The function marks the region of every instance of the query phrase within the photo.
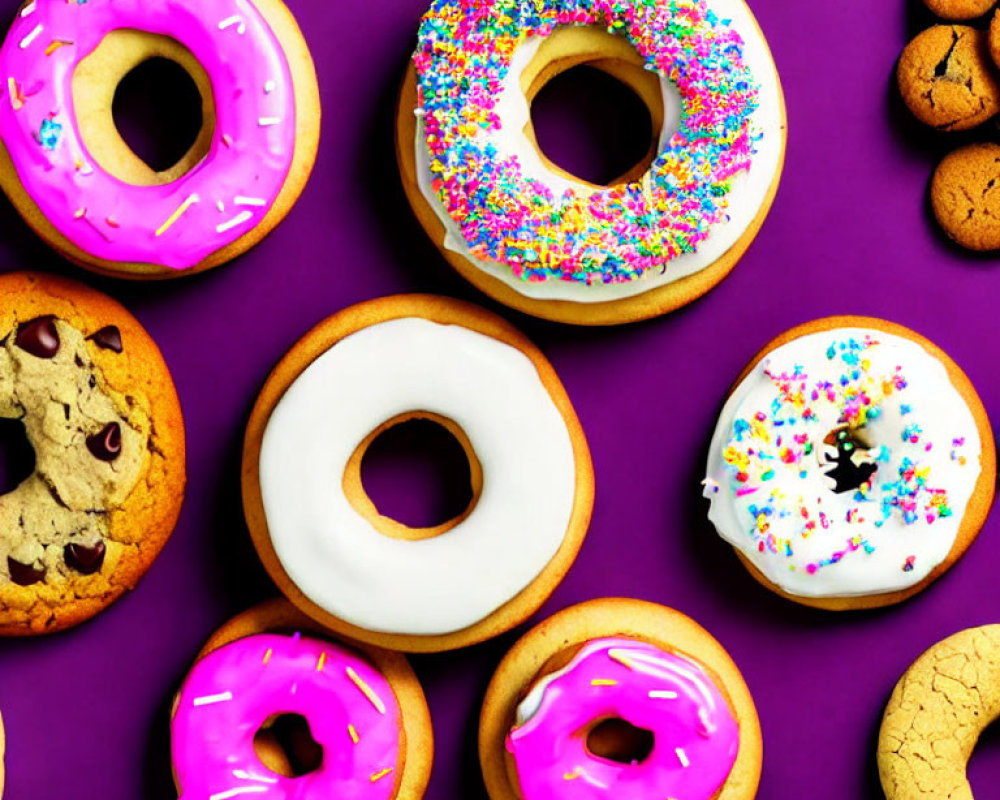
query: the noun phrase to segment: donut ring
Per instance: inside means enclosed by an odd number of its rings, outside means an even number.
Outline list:
[[[784,102],[776,70],[759,27],[743,0],[664,0],[654,6],[626,3],[539,3],[519,6],[522,18],[513,20],[502,3],[475,4],[464,0],[435,0],[422,24],[416,53],[404,79],[397,115],[397,155],[407,196],[425,230],[456,270],[485,293],[516,310],[556,321],[592,325],[618,324],[664,314],[705,294],[728,274],[754,239],[774,199],[782,168],[786,133]],[[647,106],[657,133],[650,170],[639,165],[610,186],[596,186],[564,173],[539,152],[530,121],[529,103],[548,80],[580,63],[605,71],[635,91]],[[759,145],[757,168],[736,181],[729,221],[721,223],[732,176],[749,168],[750,151]],[[724,188],[709,190],[709,161],[725,173]],[[485,45],[467,60],[461,43],[468,36]],[[762,141],[748,140],[750,115],[765,130]],[[742,62],[740,34],[747,39],[753,77]],[[682,47],[665,31],[679,24],[688,37]],[[682,115],[685,120],[676,134],[662,124]],[[678,183],[667,174],[676,167],[684,177]],[[718,235],[704,242],[710,228],[718,222]],[[436,92],[437,84],[464,88]],[[717,54],[698,63],[699,55],[711,51]],[[715,154],[702,162],[703,146]],[[600,30],[602,22],[621,37]],[[753,80],[764,82],[759,96]]]
[[[253,637],[275,639],[274,634],[304,633],[316,639],[302,639],[302,645],[328,643],[314,666],[311,661],[299,680],[303,687],[316,681],[319,672],[344,671],[344,660],[358,659],[355,673],[334,688],[336,704],[356,708],[357,714],[346,731],[331,731],[318,715],[311,719],[313,732],[323,731],[352,754],[345,768],[344,757],[324,758],[317,772],[329,765],[343,782],[345,770],[362,776],[346,788],[357,792],[349,796],[367,800],[419,800],[424,794],[430,775],[433,758],[433,734],[428,707],[418,680],[404,656],[356,642],[333,642],[323,629],[284,600],[272,600],[236,616],[213,635],[196,658],[196,667],[213,654],[239,641],[249,647]],[[175,698],[171,714],[175,780],[180,797],[184,797],[185,777],[191,772],[191,795],[201,797],[194,781],[203,779],[191,764],[182,761],[190,743],[214,750],[214,744],[198,745],[198,733],[208,723],[205,714],[221,708],[227,715],[233,710],[197,697],[195,708],[188,704],[194,668]],[[291,774],[289,754],[273,738],[256,741],[256,758],[248,752],[243,754],[249,770],[234,770],[237,744],[220,779],[229,786],[242,779],[262,788],[252,790],[255,796],[287,798],[283,790],[300,783],[285,776]],[[398,715],[398,755],[396,763],[385,766],[369,731],[384,730],[386,711]],[[280,641],[271,649],[261,645],[264,655],[261,668],[277,667],[283,655]],[[254,700],[252,683],[234,698],[228,702],[248,702]],[[360,680],[369,666],[375,678],[386,684],[380,694],[373,691],[374,679]],[[290,708],[277,705],[272,716],[288,713]],[[263,766],[265,774],[253,777],[248,773]],[[226,723],[225,729],[238,739],[240,733]],[[236,681],[244,677],[238,669],[231,677]],[[374,751],[377,768],[367,763]],[[223,694],[209,694],[207,700],[219,699]],[[201,694],[207,684],[203,680],[196,694]],[[321,687],[323,692],[331,691],[325,681]],[[323,780],[307,775],[300,780]],[[292,741],[293,756],[299,748]]]
[[[304,612],[344,636],[411,652],[441,651],[481,642],[522,622],[544,602],[574,561],[589,523],[594,493],[593,471],[585,438],[562,384],[541,352],[505,321],[472,305],[441,297],[415,295],[384,298],[351,307],[320,323],[289,352],[269,377],[251,415],[243,448],[243,493],[245,514],[258,554],[277,585]],[[469,511],[433,529],[412,529],[381,517],[361,486],[358,467],[368,445],[384,428],[412,418],[431,418],[451,430],[468,453],[474,498]],[[342,494],[329,491],[340,482]]]
[[[737,378],[720,418],[710,449],[705,494],[712,504],[710,519],[757,581],[769,589],[800,604],[830,610],[882,607],[901,602],[921,591],[954,565],[975,540],[991,508],[996,477],[996,454],[990,421],[972,383],[953,360],[932,342],[905,327],[876,318],[843,316],[813,321],[786,331],[764,347]],[[850,460],[854,484],[831,486],[834,461],[845,467]],[[842,374],[837,388],[817,396],[812,384]],[[869,351],[860,338],[872,333],[887,347]],[[854,431],[843,444],[822,437],[829,431]],[[965,470],[978,464],[979,472],[969,492]],[[859,346],[855,349],[827,350],[849,338]],[[788,375],[792,363],[805,368],[805,375]],[[775,426],[779,417],[800,428]],[[782,434],[789,454],[778,455]],[[785,397],[773,412],[772,397]],[[735,462],[740,453],[749,454],[745,464]],[[792,446],[787,436],[806,436]],[[947,486],[933,483],[945,473]],[[826,335],[837,330],[845,334],[839,338]],[[782,496],[771,506],[773,491]],[[884,380],[897,381],[886,390]]]
[[[127,278],[167,278],[199,272],[227,262],[255,245],[285,217],[303,189],[316,157],[319,132],[319,95],[311,56],[292,15],[280,0],[204,0],[192,6],[191,0],[91,0],[83,6],[61,0],[31,0],[22,7],[0,51],[0,68],[5,80],[0,107],[0,185],[30,226],[51,246],[72,262],[98,273]],[[187,71],[201,94],[203,129],[186,155],[172,168],[156,173],[133,153],[115,128],[111,109],[117,85],[132,68],[156,56],[171,59]]]
[[[966,774],[967,765],[981,733],[1000,716],[1000,625],[988,625],[962,631],[936,644],[917,659],[902,677],[894,689],[886,708],[879,735],[877,756],[879,775],[887,800],[923,800],[930,797],[946,797],[950,800],[974,800]]]
[[[637,640],[692,662],[721,695],[738,726],[738,748],[731,768],[717,792],[703,798],[689,796],[691,800],[750,800],[756,795],[762,764],[762,735],[753,699],[736,665],[718,642],[694,621],[675,610],[644,601],[607,597],[570,607],[547,619],[523,636],[502,660],[489,684],[481,713],[479,731],[479,756],[490,800],[537,800],[539,796],[567,797],[565,785],[551,786],[552,795],[527,795],[522,792],[517,767],[507,745],[508,736],[515,722],[516,710],[540,679],[562,669],[579,649],[590,641],[614,637]],[[646,789],[633,785],[637,793],[627,792],[625,786],[613,785],[607,791],[619,790],[622,794],[586,794],[586,798],[602,796],[632,798],[663,796],[663,785]],[[588,776],[570,771],[558,783],[572,781],[586,781]],[[651,760],[657,755],[657,742],[653,740]],[[549,710],[562,698],[549,703]]]
[[[36,457],[33,473],[0,500],[0,636],[35,635],[67,629],[95,615],[137,585],[170,536],[180,512],[185,488],[185,434],[180,405],[169,371],[157,347],[138,321],[114,300],[76,282],[44,274],[19,272],[0,275],[0,418],[20,420]]]

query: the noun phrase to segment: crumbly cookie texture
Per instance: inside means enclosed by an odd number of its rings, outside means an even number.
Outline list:
[[[962,21],[971,20],[985,15],[994,5],[997,0],[924,0],[928,9],[938,17],[951,21]]]
[[[1000,88],[993,73],[994,66],[988,54],[987,34],[970,27],[957,25],[938,25],[923,31],[906,46],[900,59],[897,74],[900,91],[908,108],[921,122],[943,131],[958,131],[973,128],[992,118],[1000,109]]]
[[[1000,8],[998,8],[991,21],[988,33],[988,45],[990,54],[995,66],[1000,67]]]
[[[954,800],[973,800],[972,790],[966,777],[966,766],[981,732],[1000,715],[1000,624],[963,631],[933,646],[909,668],[895,688],[885,711],[878,744],[878,768],[887,800],[931,800],[936,797]]]
[[[172,532],[184,498],[185,454],[183,419],[172,380],[158,348],[138,322],[114,300],[76,282],[38,273],[0,273],[0,417],[21,420],[35,455],[35,472],[18,487],[0,498],[0,636],[32,635],[63,630],[94,616],[139,582]]]
[[[966,146],[946,156],[935,171],[931,186],[931,203],[935,216],[945,233],[963,247],[978,251],[988,251],[1000,248],[1000,144],[983,143]]]
[[[91,359],[83,333],[59,319],[40,319],[23,323],[8,335],[0,352],[0,417],[22,420],[37,457],[35,472],[15,490],[0,499],[0,578],[22,585],[44,581],[50,583],[99,570],[102,556],[112,565],[130,543],[114,541],[108,512],[122,505],[140,478],[149,458],[150,424],[148,414],[134,398],[112,391]],[[49,357],[33,354],[17,343],[40,327],[48,335],[54,330],[58,349]]]

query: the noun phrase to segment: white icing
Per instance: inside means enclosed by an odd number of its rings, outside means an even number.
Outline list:
[[[730,396],[723,409],[710,446],[705,495],[711,502],[709,517],[719,533],[771,581],[790,594],[803,597],[851,597],[896,592],[917,584],[945,559],[953,545],[979,473],[982,445],[974,418],[960,392],[950,383],[945,366],[914,341],[879,331],[840,329],[804,336],[776,349],[760,362]],[[873,452],[888,447],[888,461],[879,465],[872,502],[858,502],[852,492],[835,494],[814,452],[806,478],[799,477],[798,467],[787,468],[775,462],[775,478],[764,485],[767,490],[737,498],[735,481],[723,458],[738,419],[752,419],[757,411],[768,412],[778,392],[763,370],[778,374],[803,366],[811,388],[817,380],[837,381],[846,370],[840,359],[828,360],[825,352],[832,343],[851,337],[862,340],[868,333],[881,344],[864,351],[872,375],[891,375],[899,365],[908,385],[887,397],[880,407],[881,414],[863,427]],[[930,468],[927,485],[947,490],[952,515],[927,523],[922,512],[915,523],[906,525],[897,511],[879,528],[874,523],[881,518],[878,485],[897,480],[899,465],[906,456]],[[770,518],[771,534],[793,541],[794,557],[760,551],[751,532],[755,524],[749,505],[761,506],[774,489],[825,512],[830,528],[817,527],[807,538],[801,537],[802,519],[793,514],[783,519]],[[840,426],[833,403],[811,403],[819,419],[784,431],[785,435],[808,430],[817,441]],[[809,575],[805,567],[845,548],[847,540],[860,534],[876,548],[870,555],[862,549],[847,553],[842,560]],[[903,429],[916,422],[922,429],[919,444],[903,443]],[[857,507],[866,521],[847,523],[846,514]],[[916,556],[911,572],[902,568],[910,556]],[[953,439],[964,437],[964,446],[953,448]],[[904,417],[902,404],[913,407]],[[934,444],[931,451],[924,450],[927,442]],[[959,454],[967,460],[963,466],[957,458]]]
[[[330,614],[368,630],[398,634],[439,635],[461,630],[480,621],[528,586],[557,552],[567,531],[575,496],[575,459],[566,424],[530,359],[515,347],[464,328],[437,324],[418,317],[382,322],[351,334],[315,360],[288,389],[270,417],[263,439],[259,465],[261,493],[273,547],[285,571],[307,597]],[[473,512],[453,529],[429,540],[407,541],[385,537],[352,507],[341,488],[347,461],[362,440],[385,421],[411,411],[426,411],[451,419],[466,433],[483,468],[483,491]]]
[[[750,171],[733,177],[727,221],[717,224],[695,253],[685,254],[671,260],[665,271],[625,283],[586,286],[577,282],[558,280],[531,282],[516,278],[508,266],[480,259],[471,253],[458,225],[447,213],[431,187],[430,157],[426,144],[422,117],[418,113],[415,138],[416,170],[419,189],[446,229],[443,247],[457,253],[526,297],[579,302],[603,302],[639,295],[696,273],[715,263],[742,237],[754,220],[780,168],[784,140],[781,91],[776,69],[765,40],[744,0],[708,0],[708,6],[722,19],[728,19],[744,40],[744,61],[760,85],[759,106],[752,116],[753,126],[763,134]],[[520,77],[542,40],[538,37],[528,37],[513,54],[511,66],[498,99],[498,114],[503,121],[502,129],[487,136],[502,156],[517,155],[525,174],[540,179],[558,193],[569,185],[586,194],[594,190],[583,184],[575,184],[545,167],[523,130],[530,119],[530,107],[520,87]],[[664,126],[660,133],[660,148],[680,125],[680,101],[676,88],[667,78],[660,76],[664,102]]]

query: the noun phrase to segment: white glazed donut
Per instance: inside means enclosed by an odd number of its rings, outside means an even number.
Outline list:
[[[871,606],[897,601],[922,588],[960,556],[979,530],[992,498],[994,463],[992,435],[981,404],[967,378],[943,352],[905,328],[865,318],[836,318],[808,324],[783,335],[776,347],[769,346],[734,389],[724,407],[710,446],[705,495],[711,502],[709,517],[719,532],[770,586],[792,598],[827,607]],[[830,598],[847,598],[847,602],[828,605]]]
[[[329,623],[347,622],[349,634],[386,642],[385,636],[410,638],[392,643],[414,649],[438,649],[442,637],[467,632],[494,615],[493,629],[518,624],[502,609],[526,590],[545,589],[528,614],[546,597],[571,562],[589,516],[592,482],[586,446],[560,384],[538,353],[493,315],[451,301],[435,300],[442,313],[425,298],[392,298],[353,308],[322,324],[310,337],[336,329],[330,344],[301,363],[301,344],[287,357],[301,367],[267,415],[268,398],[258,404],[262,424],[257,471],[266,535],[263,551],[272,550],[280,566],[279,585],[290,583],[306,611]],[[396,522],[386,528],[357,481],[346,480],[373,432],[414,416],[433,418],[452,430],[471,456],[475,499],[470,511],[438,530],[417,536]],[[361,324],[337,325],[345,316]],[[378,318],[385,306],[393,313]]]

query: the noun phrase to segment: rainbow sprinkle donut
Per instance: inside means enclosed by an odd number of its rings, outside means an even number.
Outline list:
[[[955,562],[976,537],[992,501],[995,465],[992,434],[980,400],[963,372],[933,344],[900,326],[869,318],[846,317],[822,320],[794,329],[770,344],[743,375],[723,409],[710,449],[705,495],[711,501],[710,520],[764,584],[797,601],[833,609],[884,605],[902,600],[923,588]]]
[[[421,22],[411,77],[414,101],[410,107],[406,86],[399,119],[414,115],[415,152],[407,152],[407,126],[401,125],[400,158],[410,195],[418,214],[436,239],[443,225],[443,248],[454,264],[456,255],[508,289],[498,299],[521,307],[509,290],[530,299],[599,304],[641,295],[712,267],[728,256],[726,273],[752,237],[767,211],[780,171],[784,142],[781,92],[766,44],[743,0],[522,0],[435,0]],[[525,83],[544,72],[543,82],[571,65],[629,62],[646,77],[631,81],[637,86],[653,76],[666,118],[651,166],[642,176],[613,186],[594,186],[562,173],[541,157],[533,140]],[[529,312],[576,321],[594,321],[595,308],[583,320],[529,303]],[[647,297],[645,316],[663,311],[671,303],[662,297],[651,310]],[[619,308],[618,321],[639,312]],[[421,211],[425,205],[432,210],[431,224]],[[613,72],[624,79],[627,69]]]
[[[27,221],[58,251],[89,269],[127,277],[164,277],[208,268],[231,259],[257,242],[283,218],[303,187],[314,159],[318,137],[318,95],[310,54],[288,10],[277,0],[31,0],[20,9],[0,52],[0,133],[7,156],[0,161],[0,183]],[[198,140],[177,167],[155,173],[131,152],[115,128],[110,108],[118,82],[135,66],[153,57],[171,58],[188,71],[202,95],[203,128]]]

